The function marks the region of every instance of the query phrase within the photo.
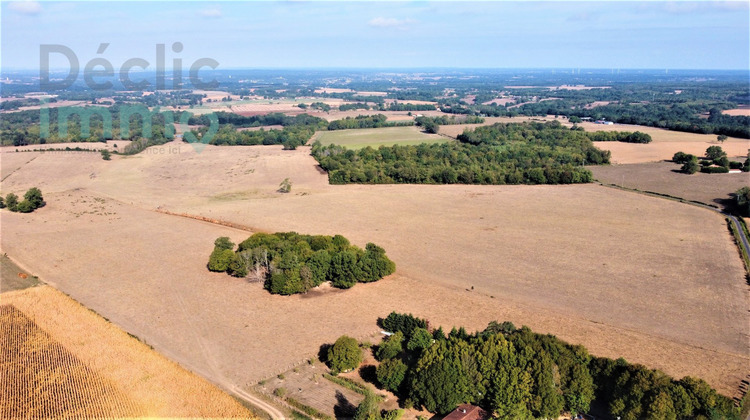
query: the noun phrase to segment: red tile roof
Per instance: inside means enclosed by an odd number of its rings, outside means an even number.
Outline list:
[[[462,404],[446,416],[445,415],[444,420],[483,420],[488,418],[487,413],[480,407],[469,404]]]

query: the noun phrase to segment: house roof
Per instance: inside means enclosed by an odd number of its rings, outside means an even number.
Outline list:
[[[483,420],[487,418],[487,413],[481,408],[477,406],[469,404],[462,404],[446,416],[445,415],[444,420]]]

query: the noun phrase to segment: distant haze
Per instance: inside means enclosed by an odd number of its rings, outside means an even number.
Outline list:
[[[184,68],[203,56],[219,61],[219,69],[240,68],[384,68],[444,67],[459,68],[541,68],[748,69],[750,58],[748,1],[726,2],[376,2],[353,3],[301,1],[270,2],[23,2],[2,2],[1,68],[5,69],[39,69],[41,44],[63,44],[74,51],[82,69],[92,58],[101,57],[111,62],[116,72],[129,58],[144,58],[153,70],[156,60],[156,44],[166,44],[166,67],[172,67],[173,58],[181,59]],[[67,62],[58,55],[53,57],[52,67],[66,68]],[[184,47],[178,54],[170,47],[179,41]],[[110,43],[103,53],[96,54],[101,43]]]

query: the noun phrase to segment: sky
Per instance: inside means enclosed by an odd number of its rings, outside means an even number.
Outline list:
[[[0,65],[4,69],[39,69],[41,45],[60,44],[72,49],[82,68],[93,58],[105,58],[118,71],[129,58],[142,58],[149,62],[149,70],[155,67],[157,44],[166,44],[166,68],[171,68],[172,59],[180,59],[184,68],[202,57],[218,61],[218,69],[247,68],[414,68],[447,67],[465,68],[750,69],[750,1],[740,1],[616,2],[594,1],[568,2],[510,1],[486,2],[368,2],[271,1],[253,2],[96,2],[1,2]],[[68,60],[61,54],[50,54],[51,68],[69,68]],[[184,49],[174,52],[171,45],[180,42]]]

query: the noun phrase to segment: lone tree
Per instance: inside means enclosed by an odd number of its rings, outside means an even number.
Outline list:
[[[33,187],[28,190],[24,195],[25,201],[30,202],[33,207],[32,210],[42,207],[46,205],[46,203],[43,198],[41,190],[37,187]]]
[[[726,156],[726,154],[720,146],[711,146],[707,148],[706,153],[706,157],[710,160],[715,160],[720,158],[724,156]]]
[[[698,163],[697,158],[693,156],[692,159],[691,159],[687,161],[682,165],[681,170],[683,173],[690,174],[694,174],[700,169],[700,165]]]
[[[750,187],[745,186],[735,192],[735,201],[739,209],[740,213],[744,216],[750,216]]]
[[[110,151],[106,149],[102,149],[101,151],[102,159],[105,160],[111,160],[111,155]]]
[[[284,193],[288,193],[290,192],[292,187],[292,183],[289,178],[286,178],[280,183],[278,192]]]
[[[327,359],[332,373],[336,374],[354,369],[358,367],[362,360],[362,355],[357,340],[349,336],[343,335],[337,339],[333,346],[328,350]]]
[[[723,144],[723,142],[727,140],[728,136],[723,134],[719,135],[718,134],[717,139],[718,141]]]
[[[13,212],[17,211],[18,201],[18,197],[15,193],[10,193],[6,196],[5,200],[5,204],[8,209]]]

